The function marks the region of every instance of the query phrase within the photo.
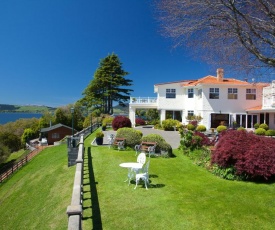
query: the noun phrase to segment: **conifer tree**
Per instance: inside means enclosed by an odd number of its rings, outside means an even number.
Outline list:
[[[123,70],[122,65],[119,58],[116,54],[111,54],[101,60],[98,68],[95,72],[93,78],[89,84],[86,88],[83,93],[84,97],[80,100],[87,102],[89,107],[98,108],[104,113],[113,114],[113,101],[120,103],[118,104],[123,104],[129,100],[129,95],[132,90],[126,87],[132,86],[132,80],[124,78],[130,73]]]

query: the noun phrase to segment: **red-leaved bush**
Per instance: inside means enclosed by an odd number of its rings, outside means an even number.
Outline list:
[[[141,118],[136,118],[135,121],[136,125],[145,125],[145,121]]]
[[[127,127],[131,128],[132,126],[131,120],[127,117],[123,116],[118,116],[116,117],[115,117],[112,123],[112,127],[114,131],[115,129],[115,131],[119,129],[120,128]]]
[[[202,138],[201,142],[201,146],[209,146],[213,144],[211,140],[203,133],[198,131],[194,131],[193,136],[200,136]]]
[[[223,168],[232,168],[232,167],[236,169],[236,174],[245,176],[249,179],[263,179],[267,180],[275,176],[275,139],[266,137],[258,136],[252,133],[249,133],[245,131],[229,130],[222,133],[220,136],[214,152],[211,157],[211,162],[214,163]]]

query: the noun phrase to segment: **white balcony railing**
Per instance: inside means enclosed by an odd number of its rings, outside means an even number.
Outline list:
[[[130,103],[133,104],[148,104],[157,103],[157,98],[153,97],[130,97]]]

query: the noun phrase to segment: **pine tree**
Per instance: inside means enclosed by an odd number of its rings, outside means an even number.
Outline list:
[[[94,108],[98,108],[104,113],[113,114],[113,101],[123,104],[129,100],[129,95],[132,90],[124,87],[132,86],[132,80],[124,78],[130,73],[123,70],[122,65],[119,58],[116,54],[111,54],[101,60],[98,68],[95,72],[94,77],[86,88],[83,93],[84,97],[80,100],[87,102],[89,106]]]

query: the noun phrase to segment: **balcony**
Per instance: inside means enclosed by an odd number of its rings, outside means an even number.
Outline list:
[[[131,107],[140,108],[157,108],[157,98],[155,97],[130,97],[130,105]]]
[[[133,104],[148,104],[157,103],[157,98],[153,97],[130,97],[130,103]]]

